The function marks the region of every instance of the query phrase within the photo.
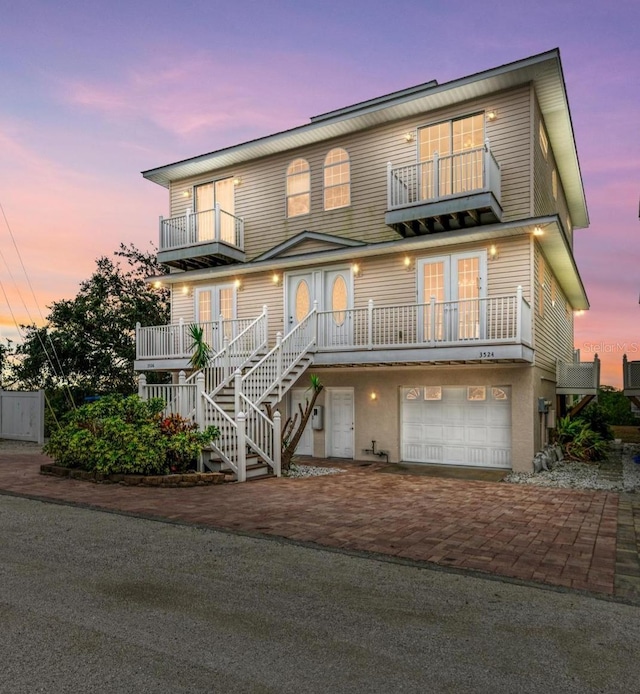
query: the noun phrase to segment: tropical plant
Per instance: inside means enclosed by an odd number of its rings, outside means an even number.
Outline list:
[[[204,327],[197,324],[192,324],[189,328],[189,332],[192,342],[189,349],[192,353],[189,362],[190,366],[194,369],[199,370],[204,368],[208,365],[212,355],[212,350],[204,338]]]
[[[555,442],[561,446],[565,458],[570,460],[583,461],[595,461],[605,459],[607,451],[607,443],[600,434],[593,430],[587,421],[579,418],[572,419],[568,416],[559,419],[553,437]]]
[[[64,425],[54,431],[44,449],[60,466],[81,468],[106,474],[165,474],[171,472],[182,472],[196,467],[199,451],[210,441],[218,436],[218,429],[213,426],[199,432],[196,426],[177,416],[163,418],[161,414],[165,404],[161,399],[141,400],[135,395],[127,397],[108,396],[70,412]]]
[[[307,425],[316,402],[323,388],[318,376],[314,374],[310,374],[310,387],[306,390],[311,391],[311,399],[306,399],[304,409],[300,403],[298,406],[299,411],[293,414],[285,422],[282,428],[282,444],[281,467],[283,471],[289,470],[293,456]],[[268,415],[272,419],[273,417],[269,407]]]

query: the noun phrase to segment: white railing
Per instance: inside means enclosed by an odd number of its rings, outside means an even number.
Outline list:
[[[185,372],[181,371],[179,374],[179,380],[178,384],[147,384],[146,377],[143,373],[138,378],[138,395],[143,400],[148,400],[154,398],[160,398],[164,401],[166,405],[163,411],[165,415],[178,414],[185,418],[193,418],[195,414],[198,397],[198,393],[196,383],[187,383]]]
[[[221,242],[239,249],[244,250],[244,219],[224,211],[217,202],[213,209],[197,212],[188,211],[183,215],[166,219],[160,216],[159,250],[163,251],[206,243]]]
[[[640,361],[628,361],[626,354],[623,357],[623,385],[624,391],[634,390],[635,391],[640,391]]]
[[[556,377],[556,392],[559,394],[597,394],[600,383],[600,361],[596,353],[593,362],[585,362],[577,361],[569,362],[557,360]]]
[[[515,295],[442,302],[437,302],[433,298],[429,303],[401,305],[375,306],[373,301],[369,301],[367,308],[336,311],[322,311],[318,313],[317,346],[319,351],[366,349],[383,349],[461,345],[473,343],[522,343],[531,345],[531,307],[522,295],[522,291],[520,287]]]
[[[275,347],[271,350],[250,370],[243,376],[237,373],[236,388],[236,398],[243,395],[256,406],[266,400],[270,394],[277,390],[277,401],[283,396],[283,379],[309,351],[317,342],[317,305],[314,301],[314,306],[307,316],[284,337],[278,332]],[[241,409],[240,402],[236,399],[236,412]]]
[[[281,476],[281,428],[280,413],[275,411],[273,421],[253,403],[248,400],[244,395],[240,393],[240,402],[243,409],[236,417],[239,426],[244,426],[244,432],[240,431],[240,438],[239,449],[243,433],[244,433],[245,447],[253,451],[270,466],[277,477]]]
[[[205,391],[212,397],[230,382],[236,370],[241,368],[262,350],[266,348],[268,336],[268,309],[264,304],[262,313],[255,319],[248,323],[240,333],[230,341],[225,335],[223,348],[213,356],[208,367],[203,370],[205,377]],[[193,381],[200,372],[196,372],[188,378],[187,382]]]
[[[238,424],[208,395],[202,391],[198,403],[196,419],[201,429],[211,426],[217,427],[219,434],[217,438],[209,443],[220,459],[229,466],[236,475],[236,479],[240,482],[246,481],[246,446],[242,447],[243,454],[241,456],[238,438]],[[200,381],[204,385],[204,378],[200,374]]]
[[[136,359],[140,360],[149,359],[188,358],[192,355],[190,349],[192,341],[190,334],[192,324],[181,320],[177,323],[161,326],[151,326],[143,327],[138,323],[136,327]],[[254,319],[224,319],[222,314],[217,321],[197,323],[203,330],[203,339],[216,353],[224,348],[224,339],[233,340],[244,332]]]
[[[432,159],[420,163],[397,167],[388,164],[388,208],[393,209],[486,191],[491,191],[499,204],[501,199],[501,184],[500,167],[492,153],[487,141],[486,145],[455,154],[439,156],[436,152]]]

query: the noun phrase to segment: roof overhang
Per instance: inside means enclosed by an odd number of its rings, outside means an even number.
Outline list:
[[[528,84],[533,85],[543,114],[574,226],[579,228],[588,226],[589,221],[559,51],[553,50],[439,85],[432,82],[315,117],[308,124],[244,143],[143,172],[144,178],[168,188],[172,182],[286,151],[449,106],[460,102]]]
[[[185,284],[200,281],[216,281],[258,272],[284,271],[330,263],[351,262],[356,258],[360,262],[366,258],[394,253],[409,254],[419,251],[438,250],[455,245],[483,242],[494,245],[497,239],[518,236],[533,236],[534,228],[539,227],[544,233],[536,238],[567,299],[574,310],[586,310],[590,306],[570,246],[558,217],[554,215],[507,223],[480,226],[476,228],[439,233],[361,246],[356,249],[352,247],[339,248],[298,255],[258,260],[243,264],[187,271],[148,278],[148,282],[159,281],[166,285]]]

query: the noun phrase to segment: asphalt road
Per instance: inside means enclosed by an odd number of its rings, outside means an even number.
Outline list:
[[[0,690],[1,694],[87,692],[147,693],[216,692],[224,693],[453,692],[529,693],[588,692],[636,693],[640,691],[640,609],[590,597],[421,568],[265,540],[0,495]]]

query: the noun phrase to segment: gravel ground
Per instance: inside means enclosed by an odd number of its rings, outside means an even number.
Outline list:
[[[345,472],[345,470],[336,468],[311,466],[292,463],[288,472],[283,472],[283,476],[293,478],[299,478],[320,476]]]
[[[616,450],[612,447],[607,461],[603,464],[592,464],[573,462],[557,462],[550,471],[542,471],[538,473],[512,473],[505,478],[505,482],[559,488],[594,489],[613,491],[633,492],[640,491],[640,464],[634,462],[634,457],[640,455],[640,444],[623,444],[622,450]]]

